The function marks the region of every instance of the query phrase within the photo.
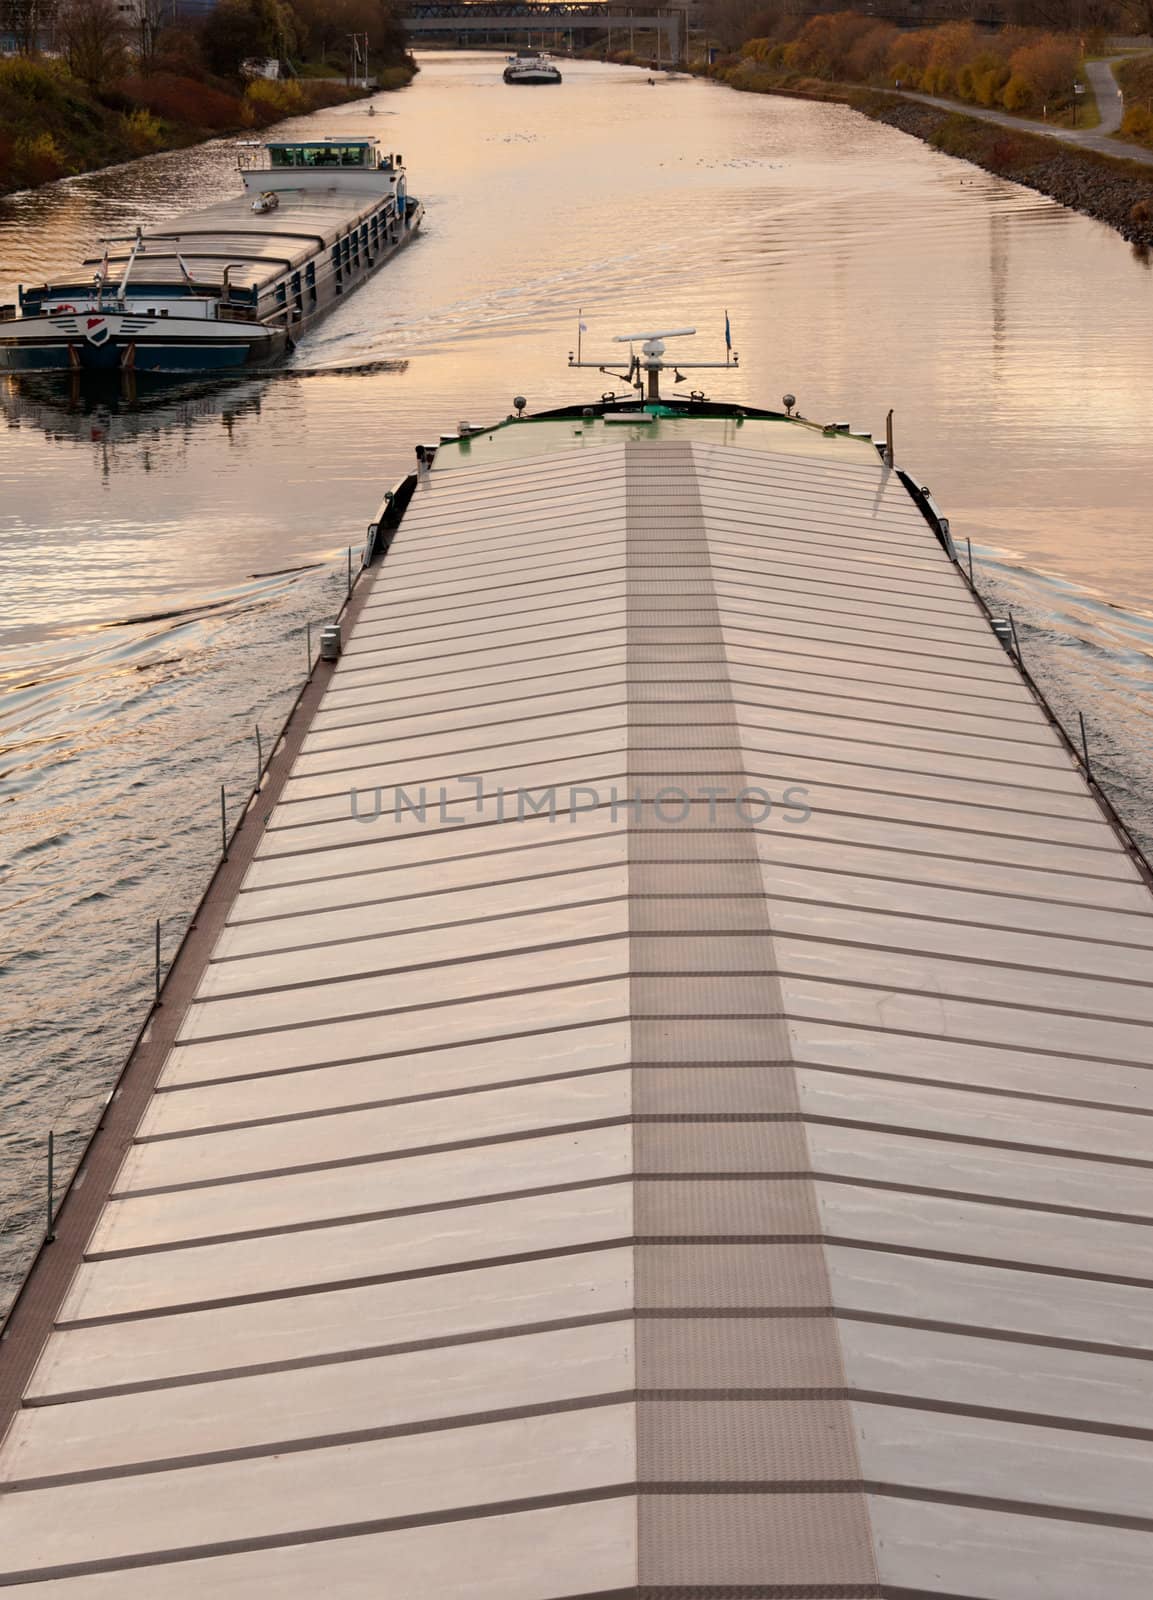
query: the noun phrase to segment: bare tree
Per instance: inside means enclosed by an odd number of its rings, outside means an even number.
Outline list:
[[[766,37],[776,33],[784,16],[784,6],[777,0],[706,0],[702,7],[704,25],[708,32],[726,49],[735,50],[745,41],[754,37]]]
[[[71,73],[97,91],[124,72],[126,61],[126,31],[123,17],[113,0],[67,0],[59,18],[59,38]]]
[[[1060,32],[1068,32],[1083,36],[1094,32],[1125,31],[1127,9],[1135,14],[1143,5],[1148,15],[1153,16],[1153,0],[1002,0],[996,7],[1005,23]]]
[[[172,24],[175,14],[174,0],[135,0],[135,36],[133,44],[141,73],[147,75],[152,69],[157,51],[158,40],[163,30]]]

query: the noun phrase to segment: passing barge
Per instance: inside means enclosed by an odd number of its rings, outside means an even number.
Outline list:
[[[503,73],[503,82],[512,85],[553,85],[562,83],[562,75],[556,65],[544,53],[531,50],[523,50],[510,57]]]
[[[798,417],[657,394],[460,429],[386,500],[369,544],[386,559],[353,591],[339,663],[318,669],[172,974],[0,1343],[0,1584],[36,1600],[373,1596],[377,1600],[1146,1600],[1153,1568],[1150,1219],[1153,903],[1144,866],[976,596],[929,496],[867,438]],[[653,392],[658,339],[641,363]]]
[[[129,239],[106,241],[105,253],[53,282],[20,289],[17,305],[0,306],[0,371],[87,370],[183,373],[270,366],[290,351],[302,333],[415,236],[422,219],[422,204],[408,193],[402,158],[386,153],[373,138],[325,138],[240,146],[242,194],[154,229],[140,229]]]

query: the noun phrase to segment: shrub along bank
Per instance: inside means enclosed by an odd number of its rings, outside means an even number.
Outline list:
[[[220,0],[200,24],[145,25],[158,7],[142,3],[139,28],[129,22],[117,0],[57,0],[54,35],[61,54],[50,58],[37,54],[38,30],[23,41],[26,54],[0,60],[0,193],[32,186],[158,150],[184,146],[217,134],[255,129],[360,96],[342,83],[351,33],[368,42],[368,69],[384,88],[403,87],[416,71],[390,0]],[[272,58],[299,63],[296,74],[275,79],[250,77],[245,64]]]
[[[219,134],[259,129],[285,118],[345,102],[361,93],[331,82],[255,80],[244,89],[162,71],[145,77],[132,73],[98,93],[74,77],[62,62],[14,58],[0,61],[0,193],[27,188],[164,149],[179,148]]]
[[[1147,148],[1153,148],[1153,53],[1132,58],[1116,66],[1114,74],[1123,92],[1125,109],[1121,127],[1122,136]]]

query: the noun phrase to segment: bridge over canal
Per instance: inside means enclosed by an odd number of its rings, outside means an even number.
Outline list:
[[[605,3],[505,4],[497,3],[453,4],[410,4],[403,13],[404,26],[412,38],[454,36],[462,42],[503,42],[560,46],[565,43],[587,45],[596,36],[607,35],[607,48],[623,48],[627,39],[630,49],[639,34],[656,34],[658,62],[665,63],[682,60],[686,18],[683,8],[654,6],[634,7]]]

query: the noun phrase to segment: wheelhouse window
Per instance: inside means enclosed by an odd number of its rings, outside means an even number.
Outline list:
[[[365,143],[332,143],[277,144],[269,147],[270,161],[273,168],[305,167],[310,168],[355,167],[360,168],[370,165],[371,147]]]

